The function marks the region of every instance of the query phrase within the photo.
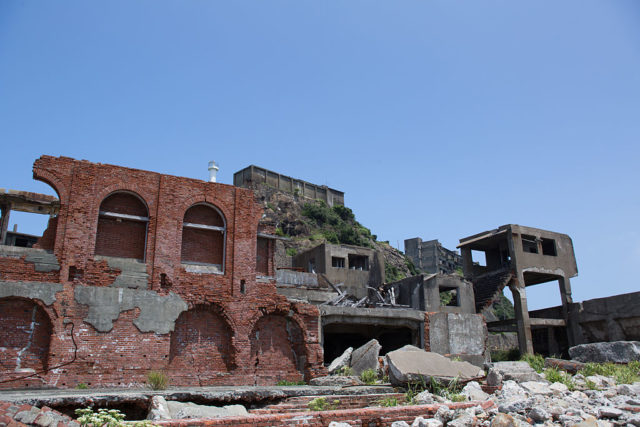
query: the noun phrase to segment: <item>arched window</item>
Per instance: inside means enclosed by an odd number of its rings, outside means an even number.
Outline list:
[[[144,260],[145,253],[148,219],[148,211],[144,202],[134,194],[123,192],[118,192],[110,195],[102,201],[100,206],[95,251],[96,255],[130,258]]]
[[[224,218],[220,211],[211,205],[203,204],[198,204],[191,207],[186,211],[183,223],[181,258],[182,263],[205,265],[212,267],[214,272],[224,272],[225,241],[226,235],[226,226]]]

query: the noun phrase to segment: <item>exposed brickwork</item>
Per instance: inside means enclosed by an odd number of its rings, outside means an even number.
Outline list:
[[[262,212],[251,190],[231,186],[60,157],[43,156],[34,163],[34,177],[51,185],[60,196],[60,213],[41,239],[52,249],[60,265],[60,271],[36,272],[33,264],[17,258],[0,258],[0,280],[63,283],[63,289],[49,307],[34,299],[51,324],[50,344],[46,360],[49,370],[31,378],[12,382],[1,380],[20,377],[12,367],[0,367],[0,388],[32,387],[36,386],[75,387],[79,382],[92,386],[128,386],[144,383],[149,370],[163,370],[169,373],[173,385],[217,385],[270,384],[280,379],[296,380],[324,374],[318,328],[319,311],[315,306],[291,302],[277,294],[274,281],[256,280],[257,229]],[[176,294],[187,303],[189,310],[178,317],[174,332],[166,334],[142,333],[133,323],[141,313],[138,308],[120,313],[109,332],[99,332],[85,321],[89,308],[76,302],[73,289],[79,286],[111,286],[121,272],[95,257],[96,247],[109,240],[102,235],[106,224],[98,212],[102,210],[147,217],[146,243],[141,246],[122,242],[107,247],[131,250],[123,255],[143,258],[149,278],[147,288],[161,295]],[[220,214],[211,225],[226,226],[224,246],[224,273],[191,274],[182,263],[185,213],[195,204],[192,222],[209,221],[198,216],[214,205]],[[129,220],[115,222],[121,229],[105,233],[129,239],[136,234],[131,228],[121,232]],[[269,242],[268,275],[273,275],[273,245]]]
[[[80,427],[78,423],[69,417],[47,407],[38,408],[30,405],[17,405],[10,402],[0,401],[0,424],[9,427],[16,427],[32,425],[38,426],[61,427]]]

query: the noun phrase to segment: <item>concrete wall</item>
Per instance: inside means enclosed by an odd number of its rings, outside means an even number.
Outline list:
[[[313,199],[323,200],[331,207],[335,204],[344,205],[344,192],[339,191],[325,186],[321,186],[280,174],[266,169],[252,165],[234,174],[234,185],[240,187],[250,188],[254,185],[259,184],[266,184],[274,188],[308,198]]]
[[[0,377],[17,381],[3,383],[0,387],[73,387],[82,382],[92,387],[129,386],[144,384],[149,370],[162,370],[168,373],[173,385],[234,385],[275,382],[280,379],[295,381],[324,372],[319,336],[319,313],[315,306],[290,301],[276,292],[272,244],[268,245],[268,263],[261,265],[269,274],[257,280],[256,264],[258,224],[263,212],[249,189],[60,157],[43,156],[34,163],[34,177],[51,185],[60,197],[60,209],[54,229],[45,231],[51,236],[52,250],[0,247],[0,324],[16,325],[0,336],[0,345],[12,354],[0,363]],[[95,256],[99,232],[100,204],[110,195],[118,192],[135,195],[147,207],[146,232],[142,259]],[[215,207],[225,220],[222,268],[212,268],[209,263],[184,264],[181,259],[184,236],[183,220],[188,209],[200,202]],[[22,380],[24,368],[38,371],[44,369],[39,375]],[[22,314],[24,306],[38,321],[30,324]],[[265,342],[266,338],[279,344],[271,350]],[[29,360],[21,358],[30,348],[34,354]],[[64,364],[64,375],[54,368]]]
[[[414,309],[432,312],[471,313],[475,313],[475,303],[473,287],[471,283],[463,279],[456,274],[446,275],[442,274],[425,276],[423,275],[414,276],[389,284],[384,285],[386,289],[393,288],[396,296],[396,303],[403,305],[407,305]],[[447,306],[441,306],[440,291],[455,290],[456,294],[455,303]]]

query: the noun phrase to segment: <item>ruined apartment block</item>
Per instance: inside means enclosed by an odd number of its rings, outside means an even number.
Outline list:
[[[344,192],[333,189],[323,185],[318,185],[277,173],[257,166],[252,165],[235,173],[233,180],[235,186],[247,188],[253,188],[257,185],[265,184],[277,190],[286,192],[310,199],[323,200],[330,208],[336,204],[344,206]]]
[[[48,228],[32,248],[1,245],[0,252],[0,341],[2,347],[1,388],[44,387],[73,387],[82,382],[92,387],[127,386],[144,383],[150,369],[168,372],[173,385],[223,385],[274,384],[279,380],[297,381],[324,373],[319,334],[319,312],[316,306],[292,301],[276,293],[273,238],[267,230],[258,230],[263,209],[255,202],[253,192],[244,188],[61,157],[42,156],[33,164],[33,177],[52,186],[59,198],[25,193],[0,195],[2,243],[6,242],[8,220],[11,210],[24,210],[50,215]]]
[[[436,239],[423,242],[421,238],[413,238],[404,240],[404,247],[405,255],[413,262],[416,267],[425,272],[433,274],[437,273],[446,274],[452,274],[462,269],[462,256],[456,252],[443,247],[441,243]]]
[[[486,307],[507,287],[511,290],[513,296],[516,319],[494,322],[488,325],[491,331],[514,331],[518,333],[519,348],[522,353],[533,353],[532,328],[555,329],[557,333],[551,333],[549,347],[557,349],[557,341],[564,341],[569,347],[580,342],[574,321],[575,317],[571,311],[573,307],[570,278],[577,276],[578,272],[571,238],[564,234],[519,225],[509,224],[498,228],[461,239],[459,247],[462,253],[464,276],[474,284],[476,305],[478,312]],[[531,318],[527,306],[526,287],[540,284],[557,281],[562,303],[562,318]]]

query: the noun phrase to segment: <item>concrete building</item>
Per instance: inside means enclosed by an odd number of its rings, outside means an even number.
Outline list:
[[[437,240],[422,241],[421,237],[404,240],[404,250],[405,254],[414,264],[418,268],[424,272],[433,274],[437,273],[444,274],[451,274],[462,269],[462,257],[456,252],[443,247],[441,243]]]
[[[344,205],[344,192],[330,188],[324,185],[318,185],[277,173],[254,165],[250,165],[234,174],[234,185],[239,187],[252,188],[257,185],[264,184],[282,191],[298,195],[305,198],[321,200],[331,207],[335,204]]]
[[[296,255],[293,260],[294,265],[310,273],[321,275],[334,285],[343,284],[343,290],[359,299],[368,296],[368,287],[377,288],[383,284],[385,279],[384,266],[384,260],[381,253],[368,248],[342,244],[338,245],[325,243]]]
[[[461,239],[459,247],[462,253],[464,276],[474,284],[477,312],[490,304],[507,285],[513,294],[516,319],[489,323],[489,329],[497,331],[517,331],[520,351],[524,353],[534,353],[531,328],[546,328],[551,327],[566,328],[569,346],[579,342],[575,326],[572,322],[572,299],[570,278],[575,277],[578,272],[571,238],[567,235],[519,225],[509,224],[498,228]],[[530,318],[527,305],[526,287],[554,281],[558,283],[561,297],[563,314],[561,319],[545,318]]]
[[[34,178],[50,185],[60,198],[16,192],[1,197],[3,239],[10,210],[25,210],[50,215],[49,226],[33,248],[0,245],[0,325],[0,375],[2,388],[50,387],[72,388],[81,382],[93,387],[129,387],[144,384],[149,370],[164,370],[176,386],[275,384],[279,380],[297,381],[324,373],[319,331],[319,312],[317,306],[291,301],[276,292],[273,235],[258,225],[263,212],[249,189],[62,157],[41,156],[33,165]]]

